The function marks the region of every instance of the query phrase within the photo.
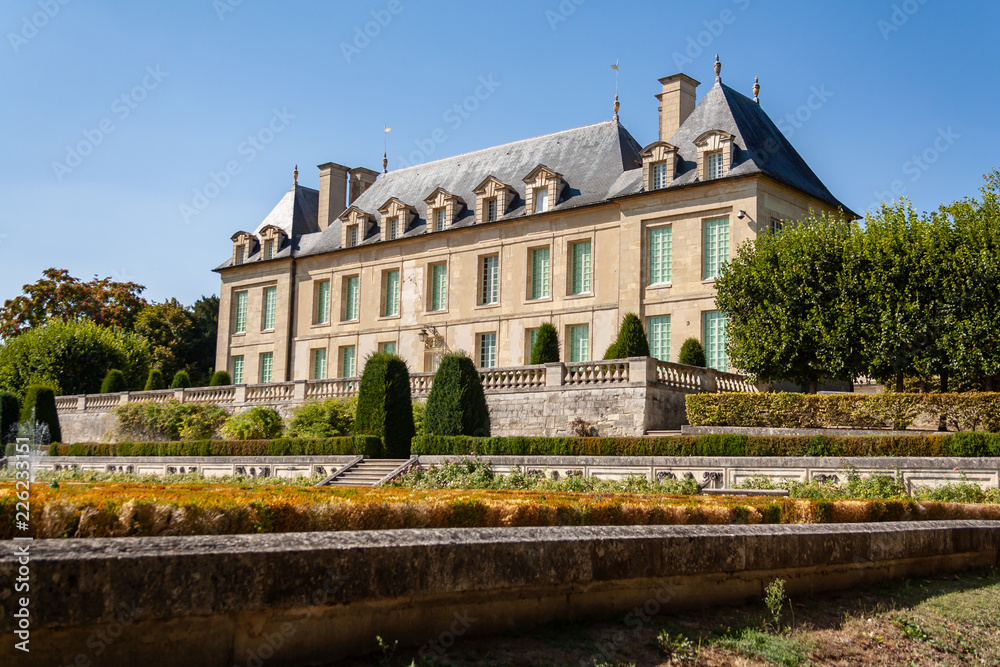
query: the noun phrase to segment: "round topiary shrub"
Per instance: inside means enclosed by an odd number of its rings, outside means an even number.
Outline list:
[[[481,437],[488,437],[490,433],[490,416],[480,376],[472,360],[462,352],[445,356],[436,372],[425,410],[424,430],[427,435],[463,435]]]
[[[123,372],[116,369],[112,369],[107,372],[101,386],[101,393],[116,393],[128,390],[127,382]]]
[[[354,426],[355,434],[380,436],[384,443],[384,454],[386,458],[408,458],[410,454],[410,443],[415,434],[409,374],[405,361],[396,355],[384,353],[377,353],[367,357],[359,384],[357,409]]]
[[[149,372],[145,386],[145,391],[158,390],[166,388],[164,378],[161,370],[153,367]]]
[[[559,352],[560,350],[558,336],[556,328],[550,323],[544,323],[539,327],[536,339],[530,354],[530,364],[539,364],[559,362]]]
[[[191,387],[191,379],[187,371],[182,369],[177,371],[174,376],[170,386],[171,389],[186,388]]]
[[[20,419],[21,405],[20,399],[14,394],[10,392],[0,392],[0,444],[5,444],[9,442],[13,442],[14,437],[12,431]]]
[[[692,337],[685,340],[681,348],[679,356],[679,363],[693,366],[706,367],[706,358],[704,348],[698,339]]]
[[[217,371],[212,376],[209,385],[212,386],[227,386],[232,384],[231,377],[227,371]]]
[[[33,424],[42,425],[46,428],[49,442],[61,442],[61,431],[55,401],[55,392],[52,387],[41,385],[30,385],[26,390],[25,398],[21,407],[20,424],[25,425]]]
[[[617,340],[615,342],[617,358],[644,357],[649,356],[649,343],[642,322],[635,313],[626,313],[621,323]]]

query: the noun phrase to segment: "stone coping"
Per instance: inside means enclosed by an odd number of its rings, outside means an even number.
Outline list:
[[[479,459],[503,466],[524,465],[619,467],[681,466],[686,467],[772,467],[821,468],[842,467],[901,469],[924,468],[947,470],[957,469],[1000,469],[1000,457],[884,457],[788,456],[714,457],[700,456],[530,456],[478,455]],[[418,455],[419,462],[423,464],[440,463],[461,457],[458,455]]]
[[[877,429],[823,428],[811,429],[763,427],[711,426],[699,426],[681,425],[681,435],[696,435],[729,434],[756,436],[814,436],[818,435],[837,436],[915,436],[924,435],[941,436],[948,435],[949,432],[933,430],[899,430]]]

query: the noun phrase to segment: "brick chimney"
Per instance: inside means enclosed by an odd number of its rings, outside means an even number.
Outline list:
[[[695,108],[696,92],[699,82],[684,74],[679,73],[674,75],[658,79],[662,86],[662,92],[656,96],[660,103],[659,108],[659,140],[667,143]]]
[[[350,169],[350,194],[348,204],[353,204],[354,201],[375,182],[379,174],[375,171],[368,169],[359,167]]]
[[[346,203],[348,175],[348,167],[330,162],[317,166],[320,170],[320,181],[318,211],[318,224],[320,231],[324,230],[347,208]]]

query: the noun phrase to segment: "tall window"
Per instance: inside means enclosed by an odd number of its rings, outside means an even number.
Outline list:
[[[389,229],[388,238],[391,240],[398,238],[399,234],[399,217],[393,217],[388,220]]]
[[[531,299],[546,298],[550,296],[550,249],[546,247],[531,250]]]
[[[670,361],[670,344],[671,324],[670,315],[665,316],[649,317],[648,324],[650,355],[662,361]]]
[[[713,279],[717,277],[722,266],[729,258],[729,217],[708,220],[704,221],[704,246],[703,279]]]
[[[498,211],[497,206],[497,198],[492,198],[485,201],[486,207],[486,221],[491,222],[497,220],[497,215]]]
[[[723,177],[723,156],[722,151],[709,152],[706,156],[707,162],[707,179],[715,179]]]
[[[445,310],[447,307],[447,263],[439,263],[431,265],[431,287],[430,310],[435,311]]]
[[[538,337],[539,332],[539,328],[527,329],[527,353],[525,359],[525,364],[531,364],[531,355]]]
[[[239,245],[236,249],[236,253],[235,264],[240,265],[245,262],[246,250],[244,245]]]
[[[590,361],[589,348],[589,324],[569,326],[569,358],[570,362]]]
[[[273,352],[267,352],[260,355],[259,374],[259,381],[261,384],[272,383],[273,356]]]
[[[348,232],[347,237],[348,243],[348,247],[353,247],[358,245],[358,237],[359,233],[357,224],[348,226]]]
[[[572,294],[583,294],[591,292],[591,241],[580,241],[572,245],[572,259],[571,274],[572,278],[571,291]]]
[[[497,349],[496,332],[492,333],[484,333],[479,335],[479,364],[480,368],[490,368],[496,366],[496,353]]]
[[[316,282],[315,324],[325,324],[329,323],[330,305],[330,280],[325,280]]]
[[[327,355],[327,350],[323,348],[312,349],[311,379],[326,379]]]
[[[649,284],[659,284],[672,282],[672,226],[666,226],[649,229]]]
[[[652,173],[652,185],[653,189],[661,189],[666,187],[667,183],[667,166],[665,162],[660,162],[652,165],[653,172]]]
[[[388,342],[384,342],[379,344],[379,351],[386,354],[397,355],[397,345],[395,341],[390,341]]]
[[[537,188],[534,192],[534,213],[539,213],[548,211],[548,187],[543,188]]]
[[[446,208],[442,207],[435,210],[434,221],[434,231],[443,231],[445,228]]]
[[[771,235],[774,235],[781,231],[783,227],[782,221],[777,219],[772,218],[770,221],[770,231]]]
[[[498,269],[499,259],[498,255],[489,255],[481,258],[481,283],[480,304],[486,305],[498,303]]]
[[[246,333],[247,308],[248,293],[244,291],[236,293],[235,316],[235,322],[234,333]]]
[[[703,336],[705,343],[706,362],[708,366],[717,370],[728,372],[729,368],[729,362],[726,350],[726,330],[727,318],[724,313],[717,311],[703,312]]]
[[[264,288],[263,299],[263,330],[273,330],[275,326],[276,300],[276,287]]]
[[[355,377],[356,373],[356,346],[345,346],[341,348],[341,360],[340,377]]]
[[[384,302],[383,316],[394,316],[399,315],[400,275],[399,270],[392,270],[384,273]]]
[[[244,355],[239,355],[232,358],[232,380],[234,384],[243,384],[244,380]]]
[[[344,321],[354,321],[359,319],[359,276],[349,276],[344,279]]]
[[[264,259],[267,260],[273,259],[274,255],[274,249],[275,243],[273,239],[271,240],[267,240],[265,243]]]

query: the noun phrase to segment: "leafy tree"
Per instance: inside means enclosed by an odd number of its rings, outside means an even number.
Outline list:
[[[62,438],[59,420],[55,402],[56,393],[53,387],[42,385],[32,385],[26,388],[24,401],[21,408],[20,424],[41,424],[47,427],[49,442],[61,442]]]
[[[66,322],[77,321],[89,321],[102,326],[131,330],[138,313],[146,303],[140,295],[146,288],[133,282],[118,282],[108,278],[95,278],[88,282],[82,282],[63,269],[48,268],[43,273],[44,277],[35,283],[23,287],[24,295],[6,301],[0,311],[0,338],[10,339],[31,329],[42,327],[52,318]]]
[[[557,329],[550,323],[543,323],[539,328],[535,342],[531,350],[530,359],[530,364],[541,364],[558,362],[560,350]]]
[[[0,445],[5,444],[11,441],[11,431],[13,426],[19,422],[21,407],[20,399],[14,394],[10,392],[0,392]]]
[[[211,377],[209,385],[212,386],[227,386],[232,384],[232,380],[231,377],[227,371],[216,371]]]
[[[764,235],[742,246],[736,258],[726,264],[716,282],[716,307],[728,316],[727,349],[731,363],[757,380],[767,382],[787,380],[809,385],[810,392],[815,392],[820,378],[851,380],[863,370],[862,352],[855,322],[859,301],[845,272],[848,252],[859,233],[858,226],[832,217],[810,215],[799,224],[776,235]]]
[[[191,379],[187,371],[182,369],[175,373],[170,386],[171,389],[186,388],[191,387]]]
[[[219,296],[203,296],[193,304],[191,310],[195,330],[191,356],[188,361],[188,367],[193,377],[201,386],[209,381],[215,361],[218,332]]]
[[[123,368],[128,387],[139,387],[145,378],[149,360],[149,347],[145,340],[134,334],[97,325],[91,322],[63,322],[55,320],[43,326],[32,329],[4,342],[0,347],[0,388],[22,395],[29,384],[45,384],[53,386],[62,394],[98,393],[103,378],[109,368]]]
[[[683,364],[700,367],[706,367],[707,363],[705,352],[701,342],[696,338],[691,337],[684,341],[681,348],[678,361]]]
[[[138,314],[135,324],[135,331],[150,343],[153,364],[171,377],[179,370],[187,370],[189,373],[197,368],[193,360],[196,355],[197,337],[198,333],[193,314],[174,298],[160,303],[149,304]]]
[[[457,353],[444,356],[435,375],[431,390],[428,396],[424,424],[425,433],[429,435],[466,435],[487,438],[490,434],[490,415],[479,373],[471,359],[463,353]]]
[[[157,390],[166,388],[162,371],[157,368],[152,368],[149,372],[144,390],[147,391]]]
[[[122,371],[115,369],[110,369],[102,381],[101,390],[102,394],[123,392],[128,390],[128,384]]]
[[[355,433],[380,436],[383,440],[387,458],[408,458],[411,441],[415,434],[409,374],[405,361],[395,355],[384,353],[377,353],[367,357],[359,384],[357,409],[354,427]]]

